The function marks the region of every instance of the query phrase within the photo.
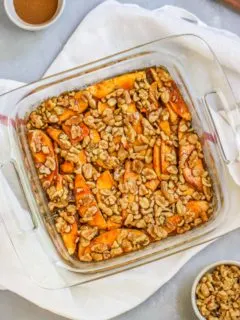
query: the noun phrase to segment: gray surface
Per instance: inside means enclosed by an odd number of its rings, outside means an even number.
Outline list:
[[[101,0],[67,0],[67,6],[60,20],[49,29],[41,32],[27,32],[20,29],[13,24],[5,14],[0,0],[0,78],[5,78],[28,82],[39,79],[41,77],[69,37],[86,14],[98,4],[102,2]],[[185,8],[199,16],[203,20],[209,24],[219,28],[223,28],[228,29],[236,33],[240,34],[240,30],[239,15],[231,10],[218,3],[213,0],[122,0],[119,2],[133,2],[150,9],[156,8],[166,4],[173,4]]]
[[[20,30],[11,23],[5,15],[2,4],[0,1],[0,78],[12,79],[20,81],[29,82],[40,78],[78,24],[89,11],[102,1],[98,0],[67,0],[67,6],[62,18],[49,30],[38,33],[33,33]],[[191,308],[190,299],[190,290],[193,279],[201,268],[207,264],[222,259],[240,259],[239,253],[240,233],[239,229],[219,240],[193,258],[180,270],[176,276],[145,302],[135,309],[115,318],[115,320],[143,320],[147,319],[156,320],[191,320],[195,319]],[[133,2],[150,9],[156,8],[166,4],[174,4],[193,12],[209,25],[230,30],[240,35],[240,16],[228,8],[212,0],[134,0]],[[44,320],[64,320],[64,318],[55,315],[39,308],[12,293],[6,291],[0,292],[0,319],[9,320]],[[119,2],[130,2],[125,0]]]
[[[193,313],[190,300],[190,293],[193,280],[203,267],[218,260],[240,260],[239,248],[240,238],[240,228],[230,234],[225,236],[209,246],[190,260],[173,278],[146,301],[134,309],[111,320],[197,320]],[[4,315],[4,319],[0,316],[0,320],[65,320],[66,318],[60,317],[36,307],[31,303],[9,292],[0,292],[0,315]]]

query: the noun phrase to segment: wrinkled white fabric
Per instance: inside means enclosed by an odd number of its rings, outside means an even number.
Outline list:
[[[210,28],[189,12],[179,8],[167,6],[151,11],[139,7],[135,5],[124,5],[110,0],[100,5],[86,16],[49,69],[46,74],[49,75],[105,56],[148,41],[174,34],[191,33],[199,35],[209,43],[228,72],[231,82],[237,96],[240,81],[236,75],[240,70],[240,41],[238,37],[226,31]],[[18,294],[43,308],[72,319],[83,320],[94,320],[109,319],[134,307],[145,300],[167,281],[194,255],[204,247],[203,245],[147,265],[107,278],[88,284],[68,289],[51,291],[40,288],[26,276],[12,247],[2,223],[0,223],[0,256],[2,257],[0,267],[0,285]],[[216,231],[215,235],[232,230],[240,226],[240,215],[237,200],[240,196],[240,190],[228,174],[228,183],[226,187],[230,190],[230,199],[229,218],[225,225]],[[7,80],[0,80],[0,92],[2,93],[20,85],[16,82]],[[230,174],[235,175],[235,170]]]

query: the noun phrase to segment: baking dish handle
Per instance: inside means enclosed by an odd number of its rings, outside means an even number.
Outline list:
[[[17,167],[17,165],[15,161],[11,159],[9,162],[0,163],[0,179],[1,183],[0,188],[0,194],[1,208],[0,213],[2,217],[4,223],[9,233],[15,232],[16,233],[23,233],[28,232],[34,230],[37,226],[36,222],[31,214],[31,210],[29,206],[28,198],[26,190],[22,184]]]
[[[227,165],[235,163],[240,163],[240,112],[239,107],[236,103],[231,109],[227,100],[222,91],[218,90],[213,90],[213,91],[206,93],[203,98],[209,120],[214,129],[214,137],[217,141],[219,146],[219,150],[223,160]]]
[[[13,154],[9,134],[9,129],[16,126],[16,124],[14,120],[8,116],[0,114],[0,144],[1,148],[0,155],[0,202],[1,200],[0,212],[5,226],[15,230],[18,233],[22,233],[36,228],[36,223],[31,215],[31,211],[29,207],[28,196],[30,193],[30,189],[28,193],[27,186],[23,186],[20,177],[20,170]]]

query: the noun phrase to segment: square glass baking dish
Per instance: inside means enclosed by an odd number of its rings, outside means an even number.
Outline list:
[[[0,197],[2,205],[1,213],[4,224],[14,248],[20,259],[27,274],[42,287],[49,288],[58,288],[67,287],[91,281],[156,260],[206,242],[216,238],[216,232],[228,217],[227,213],[228,203],[228,191],[226,185],[226,164],[238,161],[238,149],[236,140],[236,149],[229,155],[223,148],[219,132],[214,120],[216,113],[222,117],[224,112],[228,113],[233,110],[239,112],[231,89],[217,58],[204,40],[194,35],[181,35],[160,39],[105,58],[43,79],[0,96],[1,113],[0,140],[2,148],[0,157],[1,169]],[[108,78],[124,73],[152,66],[165,66],[177,84],[191,112],[193,120],[193,125],[203,142],[205,160],[214,184],[215,202],[215,212],[207,223],[184,234],[175,236],[153,243],[141,250],[108,260],[100,262],[81,262],[74,259],[68,254],[56,230],[47,206],[45,197],[36,174],[26,139],[25,118],[44,99],[58,95],[63,92],[81,88]],[[237,137],[237,130],[234,119],[230,119],[233,137]]]

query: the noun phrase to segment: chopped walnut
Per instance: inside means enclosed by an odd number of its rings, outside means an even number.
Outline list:
[[[143,169],[142,173],[144,177],[146,177],[147,180],[153,180],[157,178],[157,176],[154,170],[152,169],[146,168],[144,169]]]
[[[142,197],[141,199],[140,197],[139,203],[141,208],[145,209],[149,208],[149,201],[146,197]]]
[[[209,272],[204,275],[200,280],[197,286],[196,291],[196,302],[200,312],[204,318],[208,320],[217,319],[240,319],[240,267],[233,265],[219,265]]]
[[[87,240],[91,240],[96,236],[98,232],[98,228],[96,227],[83,226],[80,231],[80,235]]]
[[[89,164],[84,164],[82,168],[84,176],[87,180],[91,179],[93,175],[93,169],[92,165],[88,163]]]
[[[62,218],[64,217],[58,217],[56,220],[56,228],[59,233],[69,233],[71,230],[71,226],[65,221],[66,220]]]
[[[54,171],[56,167],[56,163],[54,158],[48,157],[47,158],[45,164],[45,166],[51,170],[52,171]]]
[[[147,231],[153,238],[154,239],[160,240],[166,238],[168,234],[168,232],[163,228],[159,226],[155,225],[149,225],[147,229]]]
[[[144,168],[144,163],[142,161],[138,160],[134,160],[132,164],[132,170],[137,173],[141,173],[142,169]]]

